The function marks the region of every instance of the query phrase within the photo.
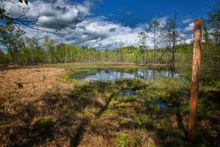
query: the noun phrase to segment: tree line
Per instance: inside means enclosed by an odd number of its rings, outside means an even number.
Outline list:
[[[28,64],[49,63],[66,63],[89,62],[118,62],[122,63],[127,62],[132,62],[139,65],[156,64],[170,64],[174,69],[175,64],[182,65],[191,62],[191,58],[192,44],[183,43],[184,38],[181,35],[180,29],[176,15],[167,19],[167,22],[165,26],[161,26],[157,19],[153,19],[146,27],[146,31],[140,32],[139,35],[139,46],[137,47],[132,46],[128,47],[124,47],[120,46],[116,49],[112,50],[109,49],[101,50],[93,48],[83,47],[77,47],[76,45],[59,43],[45,36],[43,43],[41,43],[35,38],[25,37],[25,33],[20,29],[17,28],[13,19],[6,15],[5,11],[2,7],[0,10],[0,18],[4,23],[0,23],[0,64],[19,64],[24,65]],[[212,64],[218,65],[217,60],[213,61],[214,58],[219,60],[220,30],[220,2],[218,2],[215,10],[209,13],[209,17],[206,21],[204,19],[203,34],[204,41],[203,42],[204,50],[203,55],[205,62],[213,62]],[[149,37],[152,41],[153,47],[148,47],[147,40]],[[28,4],[28,1],[19,1],[27,4]],[[152,36],[148,36],[149,32],[151,32]]]

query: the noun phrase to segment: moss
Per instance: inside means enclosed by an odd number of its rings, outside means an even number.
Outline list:
[[[117,147],[126,147],[127,143],[127,136],[126,138],[125,134],[121,133],[117,136],[117,143],[118,141]]]
[[[168,127],[168,125],[167,121],[168,123],[167,119],[159,119],[161,120],[157,120],[155,124],[156,128],[158,129],[162,129]]]
[[[119,125],[120,123],[120,128],[131,128],[137,125],[136,124],[136,123],[133,119],[129,118],[124,118],[120,120]]]
[[[149,115],[141,114],[135,117],[135,122],[136,120],[137,124],[141,126],[142,125],[147,124],[145,123],[150,123],[151,121],[151,117]]]
[[[88,116],[93,119],[95,117],[94,113],[96,113],[103,107],[92,104],[97,101],[97,97],[103,97],[105,102],[110,101],[110,102],[103,112],[101,118],[102,119],[109,123],[107,118],[114,118],[118,123],[120,129],[128,129],[145,128],[149,132],[153,133],[153,136],[157,136],[165,145],[170,145],[175,142],[179,145],[183,144],[184,133],[183,130],[179,130],[172,128],[171,122],[168,118],[172,117],[176,117],[176,110],[178,109],[183,116],[187,115],[189,111],[189,106],[188,104],[190,92],[189,90],[190,86],[190,83],[186,81],[177,79],[162,79],[158,81],[146,81],[130,79],[119,79],[115,81],[93,81],[82,85],[78,87],[77,91],[74,95],[74,97],[78,97],[79,101],[86,100],[82,102],[90,105],[84,109],[83,109],[81,114]],[[131,145],[138,146],[142,137],[134,134],[130,136],[127,134],[119,133],[116,138],[118,146],[124,146]],[[211,109],[215,110],[217,107],[210,102],[206,102],[200,98],[199,101],[198,116],[199,120],[203,118],[206,112]],[[105,130],[101,127],[101,122],[97,122],[90,126],[93,132],[99,132]],[[155,100],[166,102],[169,108],[165,110],[161,111],[160,104],[154,103]],[[136,92],[130,96],[123,96],[122,92],[126,90],[133,90]],[[207,95],[207,91],[212,88],[205,87],[201,90],[205,91],[200,95],[206,99]],[[85,73],[89,73],[91,69],[83,69]],[[78,68],[73,72],[80,72],[82,69]],[[107,125],[105,129],[107,130],[112,127]],[[117,131],[110,129],[114,135]],[[200,137],[204,139],[204,136]],[[82,103],[77,103],[78,105]],[[156,131],[161,130],[158,132]]]
[[[48,141],[52,141],[54,138],[54,133],[55,129],[54,126],[54,122],[50,120],[46,119],[42,119],[38,121],[31,127],[29,134],[30,138],[31,139],[33,143],[41,143],[47,140]]]
[[[103,114],[104,115],[120,115],[121,111],[118,109],[114,110],[110,109],[108,109],[104,111]]]
[[[101,128],[100,127],[99,123],[98,123],[94,121],[91,125],[91,131],[94,133],[99,133],[100,129],[103,129]]]
[[[72,107],[70,107],[68,108],[63,111],[69,116],[73,115],[75,111]]]
[[[190,109],[190,107],[187,103],[187,105],[181,105],[179,108],[182,113],[188,113]]]
[[[155,147],[155,145],[154,144],[150,142],[149,145],[149,147]]]
[[[81,113],[84,117],[93,117],[95,113],[93,113],[98,111],[98,110],[94,108],[95,109],[87,109]]]
[[[120,88],[121,86],[121,89],[133,90],[137,90],[145,88],[147,86],[144,81],[136,79],[119,79],[115,81],[115,84],[119,86]]]
[[[32,126],[32,129],[37,129],[42,127],[49,126],[54,124],[53,121],[46,119],[42,119],[38,121]]]
[[[131,142],[132,146],[138,147],[136,146],[141,146],[141,141],[142,137],[141,136],[136,134],[137,135],[134,135],[132,139],[132,144]]]
[[[160,105],[156,103],[151,103],[150,105],[152,109],[153,110],[157,112],[160,112],[161,108],[160,110]]]
[[[119,103],[127,103],[136,101],[136,98],[132,96],[127,96],[129,97],[119,97],[115,100]]]

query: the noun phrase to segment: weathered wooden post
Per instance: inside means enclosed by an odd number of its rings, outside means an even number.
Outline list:
[[[192,70],[192,82],[191,89],[190,106],[190,110],[189,123],[188,136],[190,140],[193,140],[195,138],[196,124],[197,103],[198,99],[199,85],[200,73],[201,55],[201,47],[202,29],[202,19],[196,19],[194,22],[194,44],[193,53]]]

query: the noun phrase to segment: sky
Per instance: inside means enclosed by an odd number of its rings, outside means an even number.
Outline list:
[[[74,44],[78,46],[83,46],[94,47],[98,49],[112,49],[124,46],[139,46],[139,40],[138,33],[146,30],[147,26],[153,19],[157,19],[162,27],[167,23],[168,18],[176,14],[178,21],[178,26],[182,36],[185,37],[184,41],[188,43],[192,40],[193,19],[201,17],[207,19],[207,13],[211,11],[215,6],[217,0],[30,0],[28,5],[18,3],[14,4],[9,2],[1,2],[0,5],[6,9],[8,14],[17,17],[38,18],[36,24],[28,27],[21,25],[20,26],[26,33],[25,35],[29,37],[34,37],[41,41],[47,36],[60,43]],[[152,32],[148,32],[147,45],[152,48]],[[33,27],[36,29],[31,29]]]
[[[171,16],[175,13],[180,17],[188,16],[193,19],[200,17],[206,17],[208,12],[212,9],[216,1],[217,0],[135,0],[125,0],[127,1],[121,0],[105,0],[101,3],[97,4],[96,9],[95,7],[94,14],[97,15],[102,16],[106,16],[109,20],[117,22],[119,22],[125,25],[134,26],[139,23],[148,22],[155,18],[167,16]]]

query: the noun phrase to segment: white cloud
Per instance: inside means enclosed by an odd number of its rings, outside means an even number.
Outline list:
[[[193,31],[194,23],[190,23],[187,27],[186,26],[184,30],[187,31]]]
[[[123,46],[138,46],[139,39],[138,37],[138,33],[146,30],[147,24],[140,24],[135,27],[131,27],[109,21],[103,16],[97,17],[91,17],[91,7],[93,4],[91,1],[87,0],[81,3],[74,3],[68,0],[30,0],[29,5],[21,4],[15,5],[8,3],[5,6],[10,14],[17,16],[22,15],[25,11],[26,16],[31,18],[39,16],[37,24],[38,24],[37,28],[45,31],[39,31],[31,29],[32,28],[21,26],[26,31],[26,35],[34,37],[42,41],[45,36],[48,36],[52,39],[57,41],[61,43],[72,43],[80,46],[84,46],[93,47],[101,49],[111,49],[119,47],[119,42],[123,42]],[[162,17],[157,19],[159,22],[161,27],[165,26],[167,21],[167,17]],[[153,46],[152,41],[153,32],[148,32],[149,37],[147,41],[149,47]],[[189,26],[184,29],[187,30],[191,27]],[[55,33],[48,33],[53,32]]]
[[[6,9],[8,14],[12,16],[19,17],[27,17],[34,18],[38,17],[37,25],[44,27],[49,28],[59,29],[67,27],[70,25],[76,24],[80,22],[84,19],[85,16],[89,15],[90,7],[91,5],[89,1],[85,1],[85,2],[81,4],[75,3],[71,3],[70,1],[64,0],[34,0],[30,1],[28,5],[27,5],[20,3],[14,4],[9,2],[5,2],[4,5],[5,9]]]
[[[138,33],[145,30],[142,26],[138,26],[134,28],[133,28],[119,24],[114,23],[106,20],[102,18],[95,18],[91,19],[88,19],[84,20],[76,25],[74,29],[70,26],[62,29],[58,32],[54,34],[52,33],[46,33],[49,31],[53,31],[53,29],[41,27],[38,28],[41,30],[45,30],[45,32],[29,29],[31,28],[23,28],[27,33],[29,36],[33,36],[38,38],[42,40],[44,36],[48,36],[52,39],[56,40],[63,43],[72,43],[81,46],[96,47],[94,48],[104,49],[109,48],[111,49],[119,47],[117,42],[123,42],[124,47],[125,46],[137,46],[138,44]]]
[[[138,33],[146,30],[147,24],[140,24],[135,27],[124,26],[124,25],[117,23],[115,23],[108,21],[103,17],[98,17],[94,18],[87,18],[81,22],[77,23],[79,24],[74,25],[74,30],[71,25],[67,27],[62,29],[57,32],[57,34],[53,34],[45,32],[30,31],[30,29],[26,29],[26,32],[32,32],[29,35],[37,37],[41,39],[46,35],[53,39],[63,43],[72,43],[77,45],[82,46],[94,47],[100,49],[111,49],[118,48],[119,46],[119,42],[123,42],[123,46],[138,46],[139,44],[139,40]],[[147,46],[152,47],[153,47],[152,38],[153,34],[152,32],[148,32]],[[164,17],[158,19],[159,22],[163,27],[166,23],[166,18]],[[46,31],[53,31],[53,29],[42,27],[38,29],[42,29]]]
[[[188,24],[193,22],[194,21],[190,18],[186,18],[182,20],[183,25],[184,24]]]
[[[159,23],[160,25],[160,27],[164,27],[166,25],[167,21],[168,18],[166,17],[163,17],[156,19]]]

